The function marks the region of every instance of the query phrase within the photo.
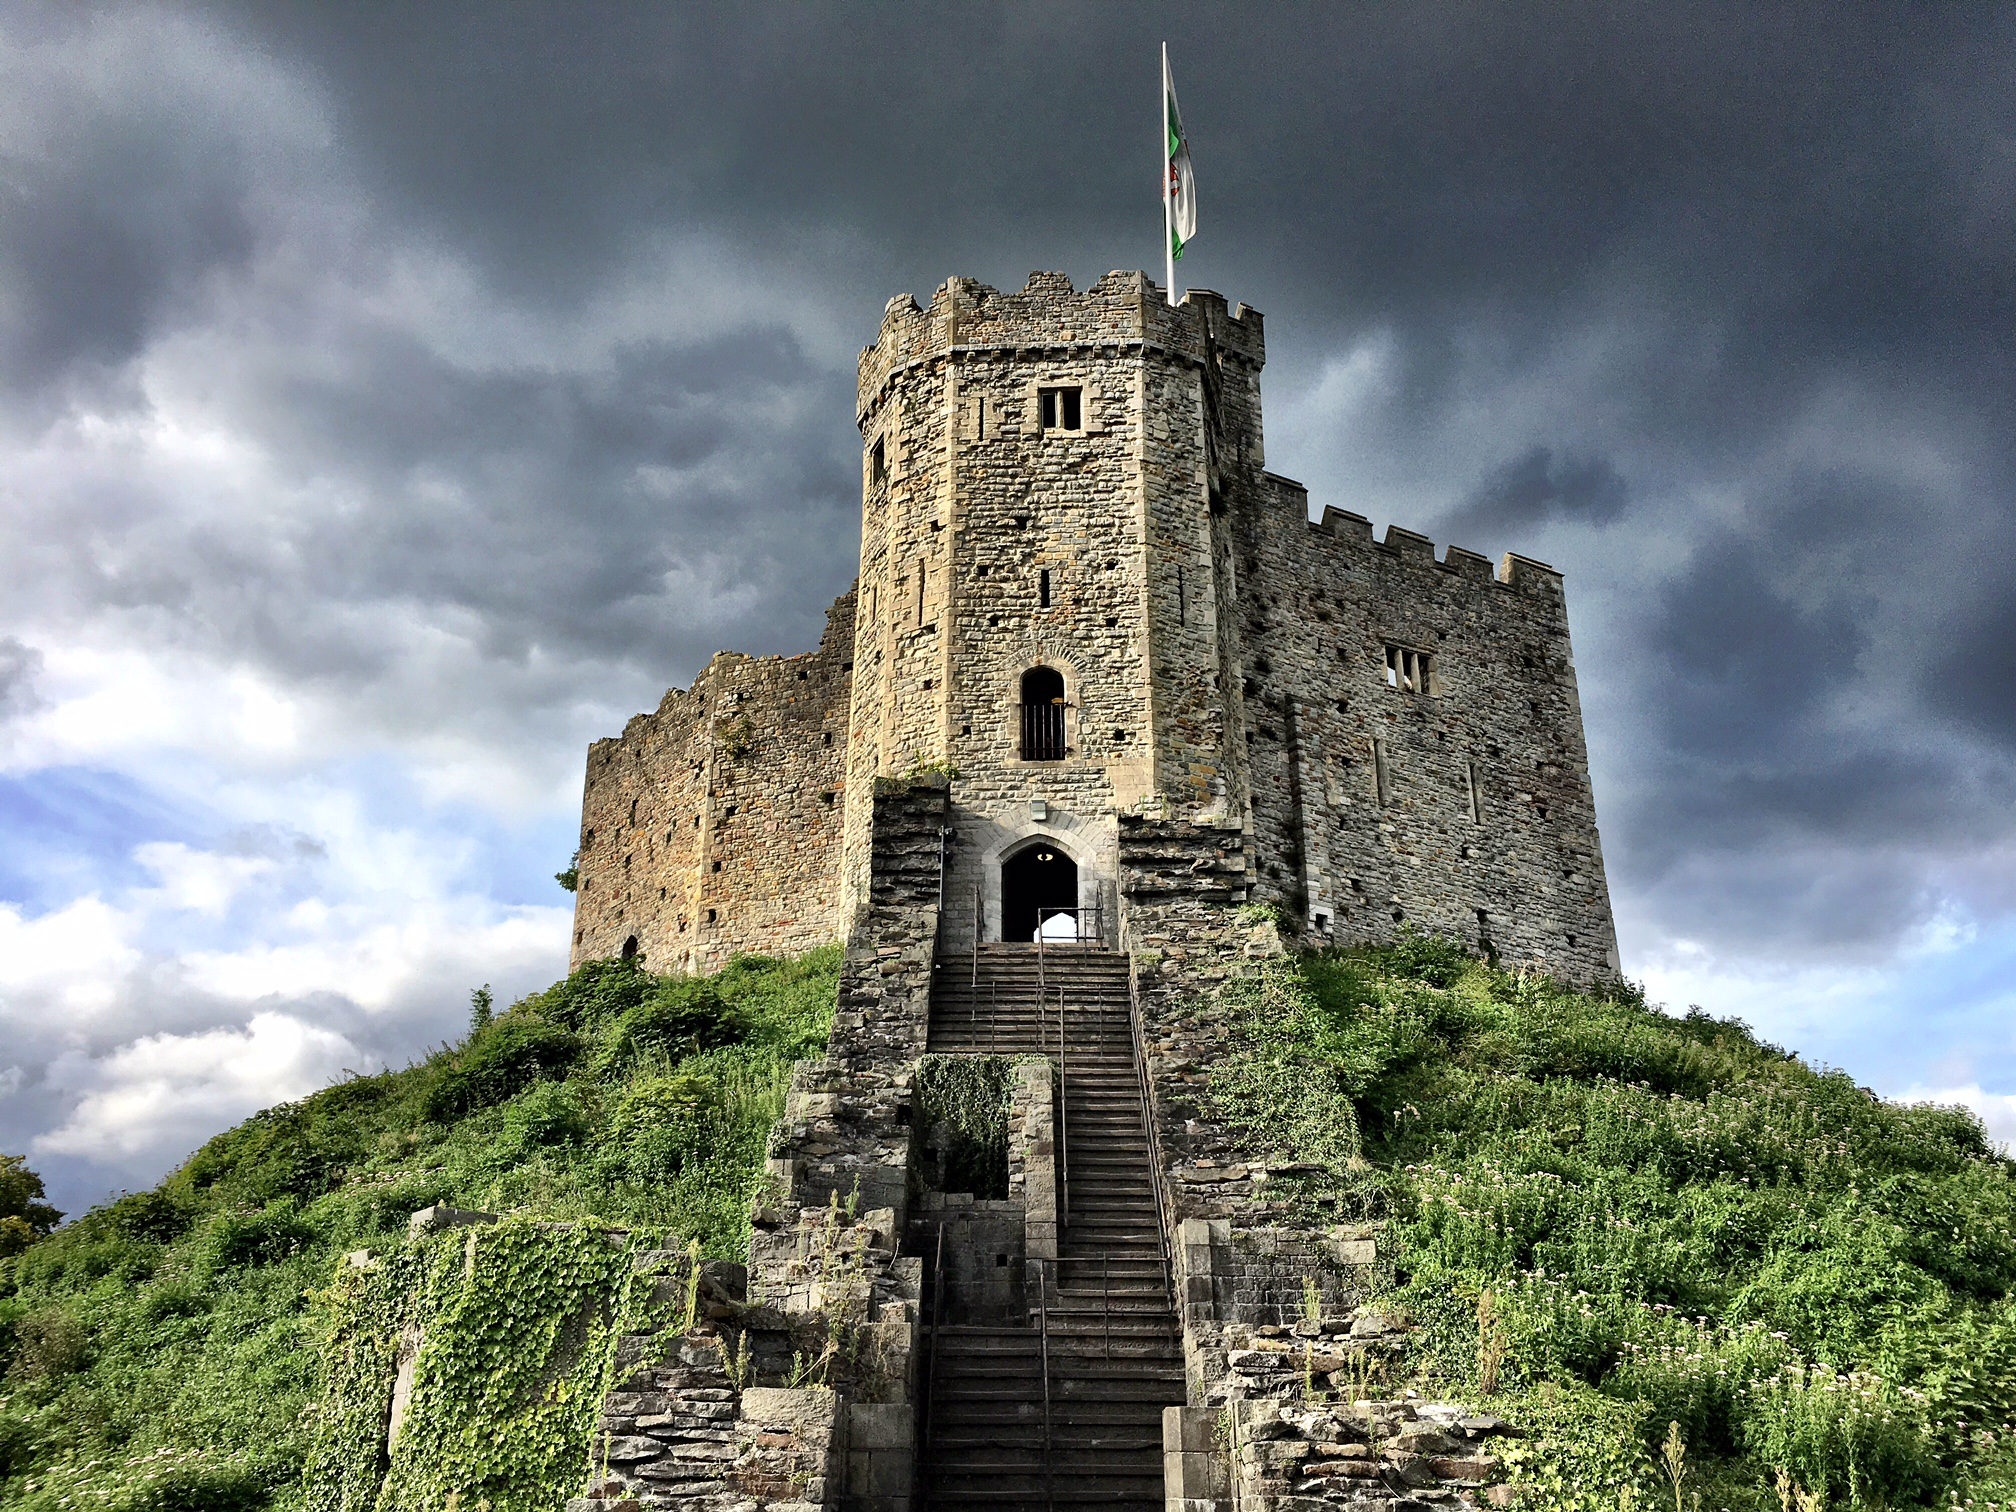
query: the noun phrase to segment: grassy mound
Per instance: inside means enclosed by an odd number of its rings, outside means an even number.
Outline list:
[[[1673,1492],[1659,1452],[1676,1423],[1686,1507],[1797,1507],[1802,1490],[1826,1507],[2016,1506],[2016,1166],[1995,1152],[1968,1111],[1886,1103],[1837,1072],[1815,1070],[1729,1021],[1659,1013],[1628,990],[1590,996],[1473,960],[1434,940],[1412,938],[1387,949],[1306,955],[1227,989],[1228,1009],[1245,1017],[1245,1049],[1214,1071],[1216,1109],[1258,1155],[1290,1152],[1306,1169],[1280,1184],[1285,1208],[1302,1215],[1387,1218],[1393,1303],[1421,1328],[1423,1386],[1474,1397],[1496,1388],[1505,1417],[1547,1429],[1548,1446],[1527,1445],[1526,1477],[1544,1505],[1598,1507]]]
[[[412,1210],[435,1203],[663,1228],[724,1257],[746,1251],[747,1205],[794,1061],[822,1051],[829,1027],[840,952],[829,948],[790,962],[748,957],[707,979],[657,978],[619,962],[596,962],[475,1029],[467,1040],[402,1071],[345,1081],[298,1103],[272,1108],[211,1141],[157,1189],[120,1198],[0,1263],[0,1505],[28,1508],[115,1508],[127,1512],[241,1512],[298,1504],[319,1340],[310,1291],[326,1286],[341,1251],[396,1244]]]

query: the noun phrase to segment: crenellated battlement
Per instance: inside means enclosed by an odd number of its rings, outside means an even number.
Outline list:
[[[613,953],[630,938],[652,962],[691,967],[842,934],[874,904],[875,791],[890,778],[952,772],[942,828],[928,846],[931,893],[948,901],[940,948],[1031,938],[1029,853],[1068,859],[1038,903],[1112,921],[1122,915],[1120,823],[1129,817],[1242,832],[1239,897],[1272,906],[1302,934],[1341,942],[1380,939],[1408,923],[1583,981],[1615,972],[1614,937],[1587,769],[1561,573],[1517,552],[1497,559],[1335,506],[1312,521],[1305,487],[1267,471],[1260,381],[1266,353],[1263,315],[1199,287],[1172,307],[1148,274],[1119,269],[1078,290],[1064,273],[1034,272],[1018,290],[950,277],[927,299],[893,298],[858,363],[862,522],[859,582],[816,653],[794,658],[715,657],[691,685],[589,752],[576,958]]]
[[[887,303],[876,341],[862,351],[857,368],[857,415],[864,427],[895,375],[918,364],[945,359],[956,354],[1106,352],[1115,355],[1148,347],[1200,365],[1209,351],[1257,370],[1265,361],[1263,316],[1245,305],[1231,306],[1215,290],[1191,289],[1176,307],[1166,304],[1161,286],[1140,271],[1114,270],[1081,293],[1063,273],[1035,271],[1020,291],[1004,292],[970,278],[954,277],[941,284],[925,307],[912,294],[899,294]]]

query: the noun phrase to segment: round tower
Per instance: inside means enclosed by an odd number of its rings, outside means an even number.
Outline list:
[[[846,788],[843,918],[865,903],[874,779],[935,768],[952,774],[942,942],[955,949],[979,926],[982,939],[1031,938],[1041,917],[1053,933],[1112,938],[1118,818],[1125,811],[1234,817],[1246,811],[1238,678],[1219,619],[1237,570],[1225,537],[1223,500],[1261,467],[1258,376],[1265,354],[1259,316],[1197,289],[1175,308],[1143,273],[1115,272],[1080,294],[1063,275],[1038,273],[1016,294],[953,278],[921,309],[909,295],[892,300],[859,366],[863,523]]]

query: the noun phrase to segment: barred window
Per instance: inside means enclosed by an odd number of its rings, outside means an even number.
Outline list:
[[[1386,685],[1399,691],[1426,694],[1432,691],[1432,668],[1430,654],[1395,645],[1387,645],[1386,650]]]
[[[1021,757],[1031,761],[1062,761],[1065,756],[1065,684],[1061,673],[1049,667],[1036,667],[1024,673],[1021,680]]]

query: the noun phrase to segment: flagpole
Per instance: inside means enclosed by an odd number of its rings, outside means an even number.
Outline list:
[[[1173,306],[1177,303],[1174,282],[1174,255],[1172,217],[1170,152],[1168,141],[1168,99],[1170,88],[1170,75],[1167,44],[1165,40],[1161,46],[1162,76],[1158,115],[1159,131],[1158,139],[1164,216],[1165,291],[1168,304]]]

